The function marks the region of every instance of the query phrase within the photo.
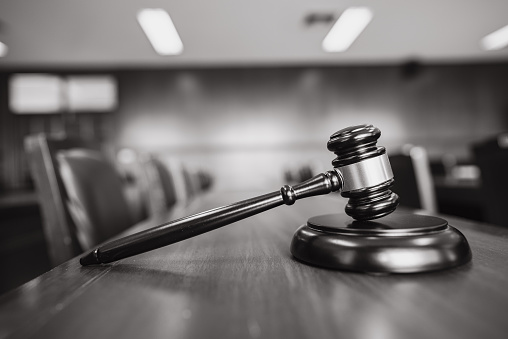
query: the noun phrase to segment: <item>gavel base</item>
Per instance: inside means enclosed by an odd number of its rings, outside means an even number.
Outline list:
[[[395,212],[389,215],[379,219],[368,221],[356,221],[345,214],[332,214],[317,216],[309,219],[306,225],[301,226],[294,235],[291,245],[291,252],[296,259],[311,265],[334,269],[372,273],[413,273],[440,270],[450,268],[467,263],[471,260],[471,252],[468,242],[462,233],[448,224],[446,220],[435,217]]]

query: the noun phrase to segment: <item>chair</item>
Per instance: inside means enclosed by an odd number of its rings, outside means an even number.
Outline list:
[[[141,161],[140,159],[140,164],[142,175],[141,179],[143,195],[146,203],[146,208],[149,215],[155,215],[164,212],[171,208],[176,204],[178,199],[175,184],[175,179],[167,166],[159,159],[151,155],[145,155]]]
[[[165,159],[163,165],[171,175],[173,179],[176,201],[177,205],[184,206],[190,204],[199,192],[199,184],[197,181],[197,176],[187,168],[187,166],[177,159],[173,158],[169,159]]]
[[[187,167],[183,166],[182,165],[182,170],[185,187],[186,190],[187,200],[190,201],[195,198],[198,192],[198,184],[195,177],[194,173],[191,173]]]
[[[122,188],[122,182],[113,165],[107,161],[99,150],[99,145],[77,139],[61,137],[48,137],[44,135],[27,136],[25,140],[25,147],[43,215],[43,228],[48,246],[49,255],[54,266],[64,262],[82,252],[130,227],[133,223]]]
[[[430,213],[436,213],[437,211],[433,180],[430,169],[429,161],[425,149],[421,147],[408,145],[403,147],[400,154],[390,155],[389,158],[394,175],[395,182],[392,190],[399,195],[400,205],[424,210]]]
[[[164,196],[164,206],[167,210],[172,207],[176,204],[177,200],[176,190],[175,186],[174,179],[168,167],[161,161],[157,158],[154,158],[152,161],[154,167],[159,177]]]
[[[508,175],[508,133],[504,133],[484,142],[473,145],[473,152],[476,161],[481,173],[481,187],[480,192],[483,204],[483,216],[485,221],[491,223],[504,226],[508,226],[508,218],[506,212],[508,208]]]

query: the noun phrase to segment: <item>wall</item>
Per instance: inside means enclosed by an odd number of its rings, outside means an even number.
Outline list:
[[[216,178],[216,188],[223,190],[268,188],[283,183],[283,169],[310,162],[322,169],[328,168],[333,155],[326,150],[326,142],[332,133],[346,126],[362,123],[371,123],[379,127],[383,133],[380,143],[392,151],[406,143],[411,143],[425,146],[433,158],[449,153],[464,157],[469,157],[469,144],[508,129],[508,64],[444,66],[420,66],[416,64],[408,64],[403,67],[361,67],[254,69],[216,69],[135,71],[119,73],[121,107],[117,119],[116,139],[118,144],[182,159],[192,167],[208,169]]]
[[[7,73],[0,73],[0,189],[16,189],[29,187],[28,171],[22,149],[23,137],[30,133],[72,131],[84,137],[110,141],[120,147],[128,147],[161,154],[165,159],[179,158],[193,168],[204,168],[215,176],[215,188],[222,190],[254,190],[272,188],[283,183],[283,170],[310,162],[320,169],[327,169],[333,157],[326,149],[326,142],[332,133],[346,126],[365,122],[374,124],[382,130],[381,144],[392,151],[407,142],[425,146],[433,158],[449,153],[468,158],[471,143],[508,129],[508,64],[420,66],[416,63],[403,66],[291,68],[157,70],[115,71],[119,81],[120,105],[117,112],[105,114],[80,114],[69,124],[60,115],[40,116],[17,116],[9,112],[7,102]]]

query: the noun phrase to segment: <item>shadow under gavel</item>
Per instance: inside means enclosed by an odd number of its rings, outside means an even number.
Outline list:
[[[380,218],[391,214],[398,206],[398,196],[389,189],[394,181],[392,172],[385,148],[375,145],[381,133],[377,128],[371,125],[360,125],[342,129],[331,136],[327,147],[338,156],[332,162],[334,169],[318,175],[302,183],[292,186],[285,185],[277,191],[172,221],[132,235],[106,243],[82,257],[79,262],[84,266],[112,262],[178,242],[213,230],[284,204],[291,205],[299,199],[340,191],[342,196],[350,199],[344,211],[354,219],[339,217],[320,216],[309,219],[308,225],[301,228],[295,233],[291,247],[293,255],[304,262],[319,266],[366,271],[397,272],[402,273],[438,269],[463,263],[465,259],[470,258],[469,246],[462,235],[443,220],[435,217],[419,218],[415,216],[404,219],[406,223],[414,221],[415,225],[400,225],[400,221],[391,219],[386,223],[369,223],[369,220]],[[374,263],[374,265],[365,265],[364,261],[373,262],[378,258],[376,250],[394,254],[396,249],[408,247],[423,256],[422,247],[405,235],[420,236],[434,236],[436,233],[447,233],[448,239],[451,233],[455,252],[459,251],[459,259],[431,261],[427,260],[407,269],[398,263]],[[361,241],[357,245],[364,246],[366,257],[355,255],[362,260],[358,262],[344,261],[336,255],[344,252],[350,258],[350,249],[341,247],[335,244],[340,237],[347,237],[351,244],[351,234],[355,235],[354,241]],[[399,234],[398,243],[395,247],[391,245],[389,237]],[[441,234],[436,243],[443,242]],[[431,247],[430,250],[439,251],[442,249]],[[458,232],[460,237],[454,237]]]

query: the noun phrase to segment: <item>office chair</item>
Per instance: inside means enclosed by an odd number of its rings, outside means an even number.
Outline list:
[[[48,246],[50,258],[54,266],[66,261],[92,246],[108,239],[129,227],[133,223],[127,202],[123,193],[122,182],[113,165],[106,160],[100,151],[97,144],[77,139],[61,137],[48,137],[44,135],[27,136],[25,140],[25,146],[40,204],[43,218],[43,229]]]
[[[392,190],[399,195],[399,201],[400,205],[424,210],[429,213],[436,213],[437,211],[433,179],[431,174],[429,162],[426,150],[422,147],[406,145],[399,154],[390,155],[389,157],[395,179],[395,183]]]
[[[198,184],[196,175],[192,172],[185,166],[182,165],[182,172],[184,184],[185,185],[186,199],[187,201],[191,201],[196,197],[199,192]]]
[[[139,165],[141,169],[140,172],[141,174],[139,180],[141,184],[141,188],[145,201],[147,211],[150,216],[162,213],[172,208],[178,201],[178,199],[174,176],[170,169],[159,159],[155,156],[147,154],[140,156]]]
[[[483,215],[486,222],[504,226],[508,226],[508,217],[505,215],[508,208],[508,175],[508,133],[504,133],[480,143],[473,145],[473,153],[476,161],[481,173],[481,189]]]

